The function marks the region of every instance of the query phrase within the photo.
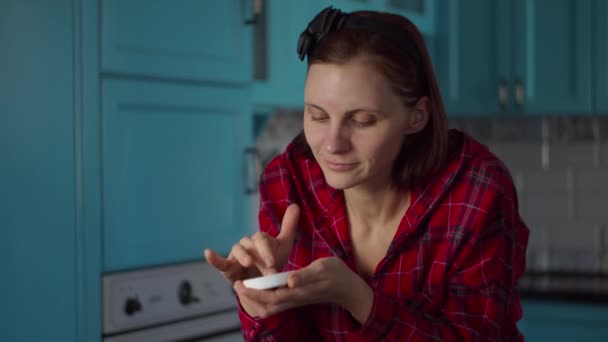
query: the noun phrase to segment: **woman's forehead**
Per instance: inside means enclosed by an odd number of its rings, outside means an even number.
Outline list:
[[[388,81],[371,66],[360,63],[350,63],[346,64],[316,64],[311,66],[306,79],[305,92],[305,99],[312,100],[332,99],[339,98],[343,100],[381,102],[386,94],[390,89]]]
[[[327,63],[311,65],[306,80],[304,99],[305,104],[313,104],[328,110],[348,111],[358,108],[367,108],[379,110],[389,110],[393,106],[401,103],[386,78],[368,63],[356,62],[350,62],[345,64],[331,64]]]

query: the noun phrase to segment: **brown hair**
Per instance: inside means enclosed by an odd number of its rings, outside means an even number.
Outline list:
[[[308,65],[319,63],[343,64],[361,56],[366,56],[375,68],[386,77],[393,89],[403,99],[405,107],[413,107],[422,96],[429,96],[430,112],[429,120],[425,128],[419,132],[406,137],[393,166],[393,182],[400,187],[410,188],[416,181],[436,173],[446,159],[448,139],[447,121],[443,103],[427,49],[421,33],[411,21],[401,16],[389,13],[368,11],[352,12],[352,15],[367,17],[399,28],[419,51],[406,51],[390,39],[382,34],[363,29],[342,29],[327,33],[308,56]],[[309,157],[314,158],[302,132],[296,137],[295,145]]]

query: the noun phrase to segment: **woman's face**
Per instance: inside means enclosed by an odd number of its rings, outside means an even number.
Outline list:
[[[384,187],[391,182],[392,167],[406,134],[411,133],[411,118],[413,111],[405,107],[399,97],[393,92],[387,79],[370,64],[361,59],[356,59],[345,64],[314,64],[310,66],[305,85],[304,133],[307,141],[316,159],[322,168],[326,181],[334,188],[343,190],[360,186],[370,191]]]

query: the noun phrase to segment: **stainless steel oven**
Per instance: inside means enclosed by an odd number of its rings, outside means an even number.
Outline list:
[[[134,342],[201,341],[222,342],[243,341],[238,316],[236,300],[231,286],[217,271],[204,262],[192,262],[180,264],[107,274],[103,276],[103,342]]]

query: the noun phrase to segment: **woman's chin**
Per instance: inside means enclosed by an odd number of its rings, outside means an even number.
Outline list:
[[[357,182],[349,177],[331,176],[326,176],[326,181],[328,185],[337,190],[345,190],[354,186],[357,185]]]

